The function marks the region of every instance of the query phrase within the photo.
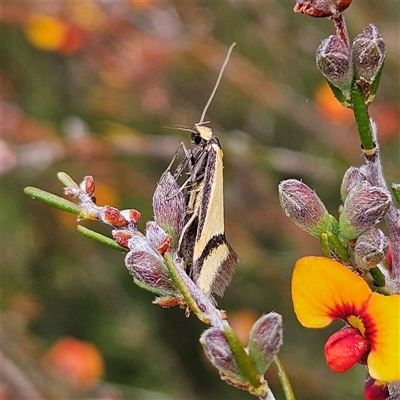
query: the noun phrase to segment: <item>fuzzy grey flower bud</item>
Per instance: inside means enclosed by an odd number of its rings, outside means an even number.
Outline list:
[[[290,179],[281,182],[279,186],[279,197],[281,206],[285,214],[290,218],[303,230],[318,238],[323,233],[331,230],[332,223],[331,218],[322,202],[315,192],[302,182],[294,179]]]
[[[384,61],[386,48],[385,44],[376,27],[372,24],[370,24],[354,39],[352,49],[353,63],[357,77],[371,83],[375,78],[381,68]]]
[[[360,168],[352,167],[350,167],[345,173],[342,182],[340,190],[342,201],[344,202],[349,192],[356,186],[360,183],[364,181],[366,181],[366,177],[363,173]]]
[[[354,252],[354,256],[356,264],[360,269],[367,270],[375,266],[385,259],[388,252],[389,246],[388,239],[382,231],[376,228],[372,228],[360,236],[358,238],[355,245]]]
[[[242,375],[236,362],[235,357],[223,331],[217,328],[213,327],[203,332],[200,338],[200,342],[202,345],[206,355],[210,361],[218,370],[222,377],[226,376],[236,381],[245,383],[247,381]]]
[[[332,84],[341,90],[345,98],[350,98],[352,78],[352,69],[350,49],[339,37],[332,35],[325,39],[318,48],[316,54],[316,63],[318,68],[325,78]]]
[[[256,321],[251,330],[249,336],[249,343],[248,345],[249,355],[257,371],[260,375],[264,375],[274,358],[278,353],[283,341],[283,334],[282,317],[278,313],[272,312],[270,314],[264,315]]]
[[[351,190],[346,199],[339,220],[339,238],[342,243],[347,243],[349,240],[357,238],[362,234],[373,227],[383,218],[391,202],[391,198],[389,193],[380,187],[371,186],[366,182],[362,182]]]
[[[158,184],[153,197],[153,209],[155,222],[171,237],[171,244],[173,248],[176,248],[182,228],[183,228],[186,206],[184,196],[177,183],[169,171],[163,174]]]
[[[318,18],[329,17],[334,16],[348,8],[352,1],[353,0],[298,0],[293,10],[298,13],[302,13],[309,16]]]
[[[153,221],[148,221],[146,224],[146,237],[149,243],[153,248],[154,249],[158,251],[164,244],[167,240],[168,242],[169,237],[163,229],[157,225],[157,223]]]
[[[134,278],[136,282],[146,289],[163,296],[179,296],[180,294],[169,274],[163,258],[151,245],[147,239],[141,234],[138,231],[128,242],[129,251],[125,258],[125,264],[130,273]]]

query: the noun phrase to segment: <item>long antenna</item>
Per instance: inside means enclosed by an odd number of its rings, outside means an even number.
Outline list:
[[[202,124],[204,121],[205,115],[210,104],[215,94],[221,80],[224,71],[228,62],[233,49],[235,47],[236,43],[234,42],[230,47],[224,62],[220,70],[219,75],[213,90],[207,103],[204,109],[199,122],[198,125]]]

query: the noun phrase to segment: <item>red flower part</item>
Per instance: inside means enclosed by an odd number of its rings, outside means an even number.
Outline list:
[[[390,241],[389,244],[389,249],[386,258],[387,265],[387,269],[390,271],[392,271],[392,247]]]
[[[390,396],[389,391],[387,386],[387,382],[383,381],[377,380],[369,376],[367,376],[367,377],[364,384],[364,391],[365,399],[368,400],[388,400]]]
[[[92,176],[85,176],[85,177],[80,186],[81,190],[82,190],[90,196],[91,196],[94,194],[95,188],[95,184],[94,180]]]
[[[348,8],[352,1],[353,0],[298,0],[293,10],[298,13],[302,13],[309,16],[318,18],[329,17],[333,16],[343,11]]]
[[[333,334],[326,343],[324,348],[326,360],[328,365],[333,371],[338,373],[346,371],[362,360],[363,360],[370,350],[370,345],[358,329],[351,327],[347,327]]]
[[[119,210],[115,208],[108,205],[107,204],[104,208],[104,214],[103,221],[107,223],[116,227],[122,227],[126,226],[128,222],[124,217]]]
[[[132,237],[133,236],[129,233],[125,231],[121,230],[117,230],[112,232],[112,235],[117,244],[121,246],[121,247],[128,248],[128,242]]]

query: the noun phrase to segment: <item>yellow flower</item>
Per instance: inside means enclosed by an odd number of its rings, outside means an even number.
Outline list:
[[[373,378],[387,381],[400,380],[400,295],[385,296],[371,291],[366,282],[343,265],[328,258],[310,256],[298,260],[295,266],[292,279],[292,294],[294,309],[298,319],[302,325],[311,328],[324,328],[337,318],[341,318],[354,328],[356,328],[369,343],[371,348],[367,358],[369,373]]]

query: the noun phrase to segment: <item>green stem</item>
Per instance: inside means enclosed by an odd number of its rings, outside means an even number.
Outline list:
[[[98,242],[104,245],[106,245],[116,250],[126,253],[129,250],[119,245],[115,242],[115,240],[87,228],[81,225],[77,225],[77,228],[78,232],[89,238]]]
[[[365,103],[364,95],[360,86],[355,82],[354,82],[352,86],[352,96],[353,110],[359,134],[362,145],[365,153],[370,155],[375,152],[375,145],[372,131],[367,107]]]
[[[321,248],[326,258],[331,258],[331,256],[329,244],[328,237],[327,233],[322,233],[320,237],[320,242]]]
[[[385,277],[379,268],[377,266],[370,269],[369,268],[369,272],[374,280],[374,281],[378,287],[384,287],[385,285]]]
[[[295,397],[292,387],[283,365],[277,355],[274,359],[274,363],[277,370],[279,379],[285,395],[286,400],[296,400]]]
[[[249,356],[246,352],[242,344],[236,334],[227,322],[226,320],[224,323],[224,333],[227,340],[234,354],[236,361],[241,372],[246,379],[253,387],[257,392],[257,388],[262,388],[263,386],[261,382],[258,374]]]
[[[400,204],[400,183],[394,182],[396,183],[392,183],[391,187],[392,191],[393,194],[395,198],[398,205]]]
[[[330,243],[342,260],[343,261],[345,262],[349,260],[349,256],[347,251],[345,247],[342,244],[339,239],[335,234],[331,232],[327,232],[327,236]]]
[[[26,187],[24,190],[25,193],[34,199],[40,200],[48,204],[61,210],[69,212],[77,215],[81,215],[82,209],[78,205],[66,199],[51,193],[42,190],[34,187]]]
[[[195,315],[204,323],[209,324],[209,320],[206,315],[202,312],[197,303],[189,291],[185,282],[182,278],[172,258],[171,253],[167,252],[164,256],[169,273],[172,278],[178,289],[182,295],[186,303]]]

